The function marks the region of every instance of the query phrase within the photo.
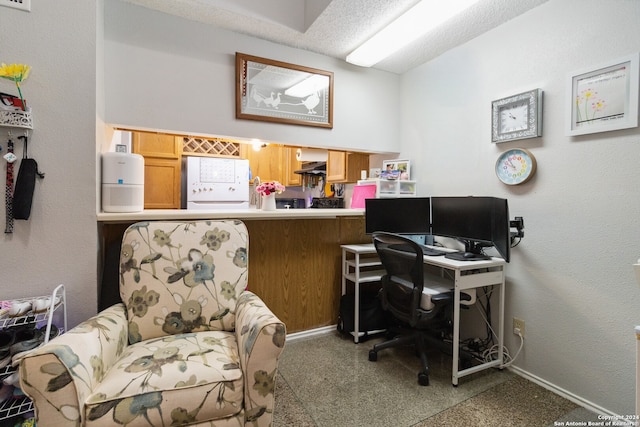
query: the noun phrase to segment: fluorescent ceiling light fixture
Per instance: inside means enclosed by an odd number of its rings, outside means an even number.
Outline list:
[[[438,26],[474,4],[480,0],[422,0],[346,57],[346,62],[365,67],[370,67]]]
[[[329,77],[324,75],[314,74],[309,77],[303,80],[289,88],[285,90],[285,95],[295,97],[301,98],[316,92],[321,92],[329,86]]]

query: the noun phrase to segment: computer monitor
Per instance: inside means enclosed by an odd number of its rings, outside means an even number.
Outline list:
[[[454,238],[462,241],[465,245],[465,251],[445,255],[449,258],[463,260],[480,260],[490,258],[482,253],[482,248],[493,246],[506,262],[510,262],[510,237],[508,204],[507,200],[493,197],[431,197],[432,212],[431,219],[433,235]]]
[[[510,260],[511,236],[508,203],[507,199],[493,198],[494,202],[494,206],[492,228],[492,239],[493,245],[502,258],[508,263]]]
[[[430,198],[426,197],[408,197],[406,198],[387,198],[365,199],[365,230],[366,234],[371,234],[378,231],[382,231],[399,234],[424,235],[430,234]]]

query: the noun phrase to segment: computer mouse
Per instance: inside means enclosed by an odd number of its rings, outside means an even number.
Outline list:
[[[474,258],[475,256],[475,254],[471,252],[465,252],[463,255],[464,258]]]

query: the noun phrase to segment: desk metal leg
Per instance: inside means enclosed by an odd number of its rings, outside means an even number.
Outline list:
[[[341,295],[345,295],[346,291],[346,284],[347,264],[347,260],[346,256],[347,252],[345,248],[343,248],[342,251],[342,263],[341,290]]]
[[[455,270],[454,291],[454,305],[453,344],[452,379],[452,383],[455,387],[458,385],[459,349],[460,325],[460,290],[458,284],[460,276],[460,270]]]
[[[500,294],[499,305],[499,314],[498,312],[499,322],[498,335],[499,353],[498,360],[499,364],[499,368],[502,369],[504,364],[504,353],[503,349],[504,343],[504,317],[505,295],[505,291],[504,268],[503,271],[503,278],[502,283],[498,286]]]
[[[456,387],[458,384],[459,378],[492,367],[497,367],[502,369],[504,365],[504,356],[503,352],[504,338],[504,319],[505,289],[504,272],[502,272],[502,282],[491,285],[498,288],[499,296],[498,325],[497,337],[499,349],[498,355],[496,359],[481,364],[467,369],[459,370],[460,321],[460,290],[459,286],[460,272],[456,270],[454,288],[453,341],[452,384]]]
[[[357,252],[355,255],[355,268],[354,299],[354,342],[357,343],[359,342],[359,318],[360,310],[359,312],[360,298],[359,284],[360,280],[360,257]]]
[[[355,343],[359,343],[359,305],[360,303],[359,298],[360,262],[358,253],[354,253],[355,272],[354,270],[355,277],[354,290],[354,330],[353,334]],[[347,249],[343,248],[342,251],[342,277],[341,279],[342,295],[347,293],[346,285],[347,281],[346,277],[348,273],[348,268]]]

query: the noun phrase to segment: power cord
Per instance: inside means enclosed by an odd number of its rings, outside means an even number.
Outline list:
[[[497,335],[492,327],[491,320],[491,307],[490,302],[494,289],[492,285],[488,287],[482,287],[485,302],[484,304],[480,295],[474,305],[483,319],[487,329],[487,336],[485,339],[475,338],[470,338],[460,342],[461,348],[471,354],[474,358],[483,363],[490,362],[497,359],[499,354],[499,345],[495,344],[488,348],[486,347],[497,339]],[[524,343],[524,338],[520,330],[516,328],[515,331],[520,338],[520,345],[514,357],[511,356],[507,347],[503,345],[502,351],[503,353],[503,363],[502,367],[507,367],[513,364],[523,349]],[[452,342],[452,337],[447,337],[447,342]],[[446,274],[451,275],[447,270]]]
[[[494,343],[494,336],[498,337],[492,329],[490,320],[491,316],[490,300],[493,292],[493,287],[482,287],[482,294],[479,294],[473,307],[475,307],[482,318],[486,326],[486,338],[469,338],[461,341],[460,344],[462,350],[471,355],[480,363],[484,363],[484,354],[492,343]]]
[[[497,338],[497,335],[493,329],[490,320],[491,316],[490,311],[490,299],[494,288],[489,288],[483,287],[484,295],[486,298],[486,307],[482,304],[480,299],[475,303],[481,305],[478,311],[487,326],[487,330],[488,336],[486,340],[482,341],[475,339],[467,340],[464,344],[467,349],[479,352],[481,348],[492,342],[494,337]],[[504,344],[502,348],[503,358],[503,367],[507,367],[514,363],[521,352],[524,345],[524,338],[519,329],[514,329],[521,341],[515,356],[511,357],[508,348]],[[490,362],[497,359],[499,355],[499,345],[496,344],[484,350],[478,360],[482,362]]]
[[[519,355],[524,345],[524,338],[519,330],[516,330],[518,335],[521,339],[520,346],[517,352],[514,357],[511,357],[507,348],[504,345],[502,349],[503,357],[503,363],[502,367],[507,367],[512,365],[515,361]],[[484,362],[489,362],[497,359],[498,355],[499,347],[497,344],[484,352],[483,356]]]

